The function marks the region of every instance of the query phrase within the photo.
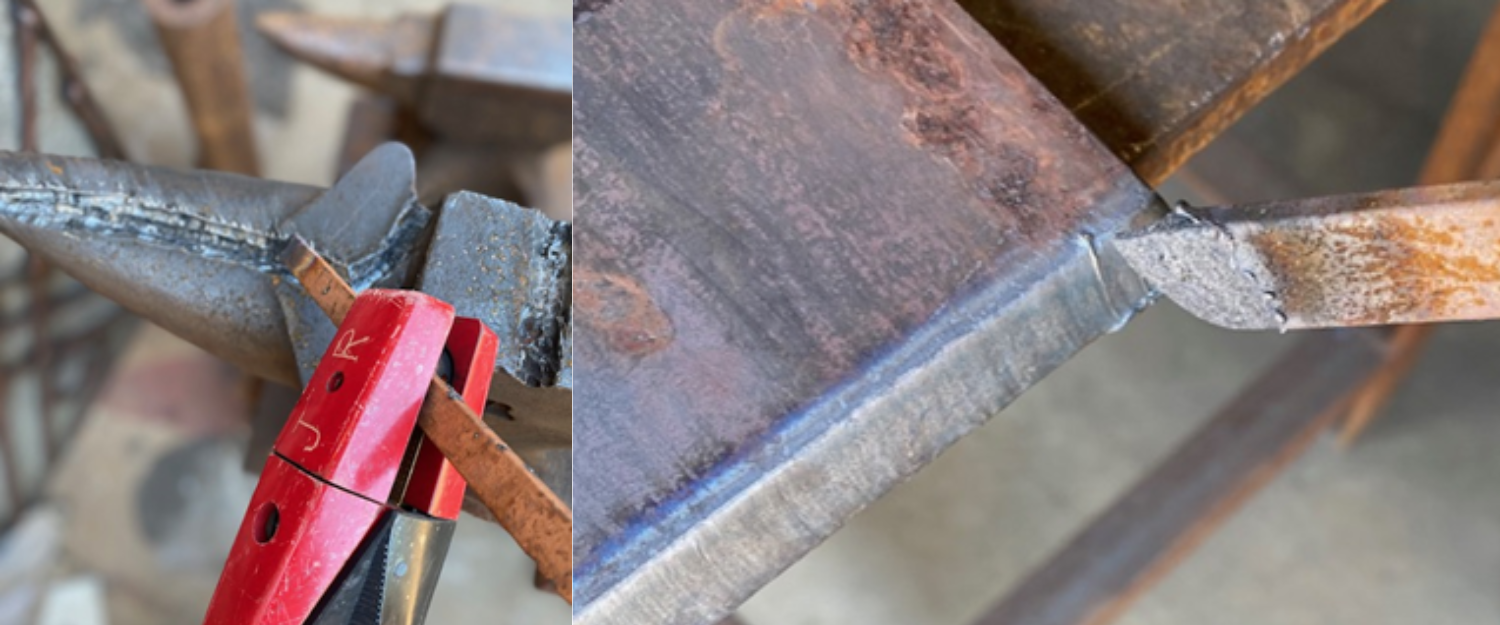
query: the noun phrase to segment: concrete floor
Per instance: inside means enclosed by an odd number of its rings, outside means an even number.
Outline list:
[[[1160,305],[1085,352],[918,475],[854,519],[847,527],[753,598],[741,611],[748,624],[967,624],[1115,498],[1287,345],[1291,337],[1231,333],[1207,326],[1170,305]],[[1130,611],[1121,625],[1397,623],[1500,623],[1500,600],[1494,592],[1500,569],[1500,461],[1492,446],[1500,435],[1500,388],[1491,369],[1479,365],[1500,353],[1500,324],[1469,324],[1440,330],[1427,356],[1384,416],[1352,450],[1339,450],[1330,438],[1320,442],[1262,492],[1200,550]]]
[[[1169,304],[1161,304],[1081,354],[911,480],[884,497],[749,601],[739,614],[751,625],[904,624],[958,625],[970,622],[1134,482],[1271,360],[1294,337],[1228,332],[1205,325]],[[1235,624],[1500,624],[1500,455],[1493,452],[1500,422],[1500,324],[1445,326],[1383,416],[1351,450],[1341,450],[1326,436],[1266,488],[1206,544],[1130,610],[1120,625]],[[1200,189],[1205,183],[1232,201],[1373,189],[1411,183],[1474,41],[1495,3],[1454,0],[1393,0],[1379,14],[1247,118],[1192,165]],[[1162,192],[1169,197],[1193,196],[1181,185],[1169,184]]]

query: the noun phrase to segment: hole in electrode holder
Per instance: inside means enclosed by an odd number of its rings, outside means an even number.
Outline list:
[[[279,510],[273,502],[265,502],[257,511],[253,526],[254,536],[257,543],[264,544],[270,541],[275,535],[279,526]]]
[[[330,379],[327,385],[327,391],[332,392],[339,390],[343,384],[344,380],[344,375],[341,371],[335,373]]]
[[[436,372],[437,376],[449,384],[453,384],[454,370],[454,360],[450,352],[445,348],[441,353]]]

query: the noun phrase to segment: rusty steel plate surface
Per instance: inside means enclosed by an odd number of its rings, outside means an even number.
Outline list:
[[[686,2],[612,4],[576,24],[575,209],[580,225],[575,260],[575,367],[584,383],[575,392],[575,479],[578,616],[583,622],[696,622],[717,617],[837,528],[850,514],[920,467],[1092,339],[1125,321],[1145,299],[1145,289],[1117,260],[1096,256],[1097,243],[1149,210],[1155,197],[956,4],[899,2],[754,4]]]

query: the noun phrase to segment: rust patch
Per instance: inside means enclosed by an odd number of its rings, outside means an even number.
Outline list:
[[[979,120],[976,105],[965,102],[939,104],[915,111],[902,123],[921,145],[936,148],[951,155],[962,153],[979,133]]]
[[[1012,211],[1025,222],[1030,223],[1033,211],[1032,183],[1038,174],[1038,164],[1030,154],[1012,145],[1000,144],[986,160],[987,168],[978,179],[979,193],[984,199],[996,202]]]
[[[964,72],[955,55],[943,45],[951,38],[928,4],[895,0],[878,0],[852,3],[843,10],[851,25],[844,41],[852,59],[861,70],[890,75],[907,93],[902,127],[913,142],[944,157],[970,181],[971,191],[982,201],[1008,209],[1006,214],[1018,220],[1021,231],[1033,231],[1044,214],[1037,212],[1031,185],[1039,170],[1034,156],[991,135],[986,104],[966,89]]]
[[[853,2],[848,9],[852,23],[844,41],[853,59],[865,70],[893,74],[907,87],[928,97],[943,97],[960,93],[964,84],[961,68],[952,54],[939,46],[941,27],[927,4],[895,0]]]
[[[1476,285],[1500,283],[1500,268],[1491,258],[1474,253],[1449,226],[1438,226],[1419,219],[1386,216],[1371,218],[1367,223],[1334,225],[1323,228],[1279,228],[1256,233],[1249,238],[1253,246],[1265,256],[1281,289],[1278,294],[1287,313],[1322,316],[1321,311],[1340,311],[1377,324],[1391,320],[1447,317],[1484,299]]]
[[[989,141],[982,128],[983,120],[979,107],[973,103],[960,100],[952,102],[941,102],[912,112],[902,123],[918,144],[943,155],[971,180],[974,192],[984,201],[1001,205],[1025,223],[1031,225],[1032,183],[1038,173],[1038,166],[1034,158],[1023,150],[1005,143]]]
[[[578,319],[589,331],[602,338],[606,346],[614,352],[635,357],[643,357],[657,352],[671,344],[676,334],[670,321],[640,284],[628,276],[594,271],[578,266],[573,278],[576,311],[588,311]]]

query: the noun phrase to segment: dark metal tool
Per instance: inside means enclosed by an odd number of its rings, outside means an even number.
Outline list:
[[[464,314],[471,310],[500,332],[504,349],[496,365],[524,384],[545,386],[567,377],[560,339],[568,322],[567,259],[570,254],[570,225],[499,200],[462,193],[451,195],[441,210],[431,211],[414,201],[412,156],[402,145],[388,144],[372,152],[330,190],[205,171],[183,171],[92,159],[0,152],[0,230],[150,320],[259,376],[292,384],[309,375],[333,328],[321,315],[300,315],[299,299],[280,288],[278,254],[293,234],[306,238],[357,287],[430,285]],[[496,244],[482,249],[452,249],[469,241],[465,236]]]
[[[1500,315],[1500,183],[1479,182],[1223,208],[1180,209],[1152,227],[1119,236],[1114,243],[1120,254],[1153,287],[1195,315],[1217,325],[1239,329],[1292,329],[1491,319]]]
[[[460,315],[480,319],[501,337],[491,395],[505,400],[505,416],[492,422],[524,456],[528,450],[567,444],[571,428],[570,287],[571,226],[528,209],[470,193],[452,193],[437,211],[416,202],[412,157],[403,146],[388,143],[367,156],[330,190],[219,173],[153,168],[101,160],[0,152],[0,231],[89,286],[149,320],[256,375],[300,387],[333,337],[334,327],[314,302],[289,280],[277,257],[294,234],[309,240],[354,287],[417,288],[453,304]],[[542,472],[554,489],[566,489],[566,472]]]

